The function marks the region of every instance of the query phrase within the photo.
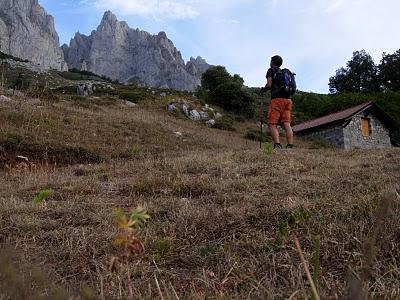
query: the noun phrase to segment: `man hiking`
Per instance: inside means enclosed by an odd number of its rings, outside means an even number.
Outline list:
[[[279,132],[277,128],[277,124],[282,124],[286,132],[287,144],[286,148],[293,148],[293,132],[291,126],[291,120],[292,102],[290,98],[290,95],[294,94],[296,88],[293,74],[288,69],[281,70],[280,68],[283,63],[283,58],[277,55],[271,58],[270,67],[266,75],[267,83],[265,87],[260,90],[261,94],[271,90],[271,102],[268,111],[268,124],[274,144],[274,149],[281,149],[283,148],[280,142]]]

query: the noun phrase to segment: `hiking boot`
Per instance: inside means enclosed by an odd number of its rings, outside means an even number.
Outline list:
[[[279,143],[275,143],[273,148],[276,149],[283,149],[282,145]]]
[[[287,144],[286,149],[293,149],[294,147],[294,145],[292,144]]]

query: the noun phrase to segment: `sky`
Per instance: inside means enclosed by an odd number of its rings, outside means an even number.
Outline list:
[[[353,51],[366,50],[379,63],[383,52],[392,53],[400,48],[400,19],[398,15],[400,8],[400,0],[214,0],[39,0],[40,4],[54,17],[61,44],[69,42],[76,32],[88,34],[98,26],[105,11],[111,10],[120,21],[126,21],[131,28],[144,30],[156,35],[160,31],[165,31],[186,61],[191,57],[201,56],[213,65],[224,65],[231,74],[241,74],[247,86],[264,86],[265,76],[271,56],[278,54],[284,58],[284,66],[296,73],[296,80],[300,90],[327,94],[329,78],[352,57]]]

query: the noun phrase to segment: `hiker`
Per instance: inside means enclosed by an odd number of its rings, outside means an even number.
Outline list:
[[[266,75],[267,83],[265,87],[260,89],[260,95],[271,90],[271,102],[268,111],[268,124],[274,144],[274,149],[281,149],[283,148],[280,142],[279,132],[276,125],[283,125],[286,133],[287,143],[286,148],[293,148],[293,132],[291,126],[291,121],[292,101],[289,97],[294,94],[296,88],[293,74],[288,69],[280,70],[283,63],[283,58],[277,55],[271,58],[270,67]],[[294,84],[294,86],[290,85]]]
[[[14,86],[14,90],[22,90],[24,86],[24,74],[21,72],[19,73]]]

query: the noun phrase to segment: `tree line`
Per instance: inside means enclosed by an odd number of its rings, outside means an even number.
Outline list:
[[[331,77],[329,81],[329,88],[331,94],[347,92],[360,93],[369,93],[385,91],[400,91],[400,50],[398,50],[392,54],[383,53],[382,58],[379,64],[376,64],[370,54],[369,54],[364,50],[354,52],[351,60],[347,62],[347,65],[337,70],[335,76]]]

